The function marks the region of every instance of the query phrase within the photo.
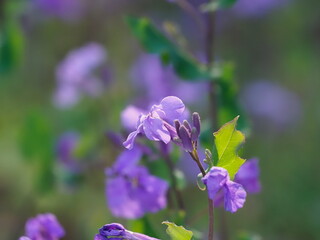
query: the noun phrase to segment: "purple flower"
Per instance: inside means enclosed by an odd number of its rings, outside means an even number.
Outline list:
[[[301,107],[300,102],[298,98],[295,94],[280,86],[274,83],[266,81],[259,81],[253,83],[245,88],[242,94],[242,98],[243,104],[247,112],[256,120],[255,123],[257,124],[261,123],[261,128],[265,130],[268,126],[274,129],[281,130],[287,129],[292,126],[296,124],[299,119],[301,115]]]
[[[58,85],[53,99],[54,103],[57,107],[64,108],[70,107],[76,104],[80,99],[82,94],[88,95],[94,97],[101,94],[103,87],[103,81],[97,76],[93,72],[103,65],[106,60],[107,55],[105,49],[100,44],[94,43],[90,43],[80,48],[72,51],[68,55],[59,65],[56,70],[56,74]]]
[[[147,95],[148,102],[157,102],[166,96],[172,95],[176,96],[180,98],[185,102],[190,103],[194,103],[203,99],[201,96],[202,93],[206,91],[207,84],[203,83],[195,83],[185,82],[181,80],[175,75],[173,70],[171,66],[165,66],[161,63],[160,59],[156,56],[148,54],[143,54],[137,61],[134,65],[132,69],[132,78],[135,86],[140,90]]]
[[[261,186],[259,178],[260,177],[259,160],[257,159],[250,159],[245,162],[240,168],[238,172],[235,177],[234,181],[242,185],[247,192],[250,193],[257,193],[261,191]]]
[[[94,240],[122,240],[120,239],[127,240],[158,240],[158,239],[150,237],[146,235],[129,231],[124,228],[121,224],[115,223],[110,223],[112,224],[107,224],[103,226],[103,227],[99,229],[99,233],[95,236]]]
[[[202,178],[203,183],[207,186],[209,198],[215,200],[216,197],[221,190],[224,192],[224,206],[227,211],[234,213],[240,208],[242,208],[245,202],[246,198],[246,192],[241,184],[231,181],[228,173],[226,169],[219,167],[212,167],[205,177]]]
[[[72,20],[78,18],[81,14],[82,8],[81,1],[79,0],[32,0],[32,2],[37,9],[38,10],[46,14],[46,15],[50,15],[58,17],[67,20]]]
[[[234,11],[239,15],[243,17],[258,17],[265,14],[278,7],[280,7],[284,5],[284,4],[288,2],[288,0],[253,0],[255,1],[249,0],[238,0],[234,7]]]
[[[173,96],[169,96],[164,98],[159,105],[153,105],[149,113],[145,114],[141,114],[137,123],[136,130],[130,133],[127,139],[123,145],[128,149],[132,149],[134,142],[135,138],[140,134],[144,134],[148,139],[155,141],[162,141],[167,144],[173,138],[177,137],[176,129],[173,125],[174,120],[179,119],[184,116],[185,106],[182,101],[178,98]]]
[[[40,214],[35,217],[28,220],[25,227],[26,235],[25,237],[22,237],[18,240],[57,240],[63,237],[65,234],[64,230],[54,215],[50,213],[45,213],[47,214]]]
[[[150,175],[146,167],[136,166],[137,162],[142,158],[142,151],[136,147],[131,150],[124,151],[118,158],[112,168],[105,170],[108,177],[106,184],[106,195],[109,208],[114,216],[132,219],[138,218],[149,212],[156,212],[166,207],[166,193],[168,189],[168,185],[167,182],[157,177]]]
[[[69,171],[74,172],[78,172],[80,168],[79,164],[78,163],[79,160],[74,156],[74,151],[79,141],[79,136],[77,133],[73,132],[67,132],[60,136],[58,140],[56,148],[58,160],[63,166],[65,168]]]

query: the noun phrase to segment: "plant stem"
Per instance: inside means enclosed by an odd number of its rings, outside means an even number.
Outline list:
[[[209,66],[213,65],[214,59],[214,47],[215,17],[215,12],[211,11],[207,13],[206,20],[207,25],[206,34],[206,38],[205,49],[207,61],[209,65]],[[217,120],[217,97],[216,84],[212,81],[210,81],[209,90],[209,110],[211,121],[211,125],[213,130],[216,130],[218,125]],[[214,238],[214,204],[212,199],[208,198],[208,213],[209,215],[208,240],[213,240]],[[208,0],[209,3],[212,0]]]
[[[208,236],[208,240],[213,240],[214,238],[214,205],[212,200],[208,197],[208,210],[209,220],[209,224],[208,231],[209,229]],[[193,152],[189,152],[190,155],[197,164],[201,172],[203,177],[206,175],[205,169],[203,167],[201,163],[196,149],[194,149]]]
[[[168,167],[172,185],[171,187],[174,193],[175,197],[176,198],[179,210],[185,212],[185,209],[182,194],[180,190],[178,189],[177,182],[176,178],[174,174],[175,168],[174,164],[169,154],[166,153],[166,151],[161,151],[161,153]],[[165,144],[161,143],[162,144],[164,144],[161,147],[164,148],[168,147]]]

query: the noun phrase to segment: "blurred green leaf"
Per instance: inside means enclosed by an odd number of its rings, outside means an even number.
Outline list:
[[[54,160],[54,143],[53,132],[49,120],[44,116],[41,113],[35,112],[26,117],[25,121],[22,127],[20,134],[20,142],[21,150],[25,158],[26,159],[33,162],[35,167],[36,167],[35,178],[37,190],[42,193],[45,193],[51,190],[54,184],[54,176],[53,172]]]
[[[20,144],[22,152],[26,158],[32,160],[36,158],[47,158],[53,156],[53,133],[48,120],[44,116],[39,113],[31,113],[26,117],[25,121],[22,126],[20,133]]]
[[[171,63],[177,75],[178,75],[183,79],[193,81],[198,81],[211,79],[210,74],[205,65],[198,62],[190,56],[182,51],[174,44],[163,35],[148,19],[144,18],[127,17],[127,22],[135,36],[136,36],[147,52],[151,53],[158,54],[161,59],[166,63]]]
[[[9,71],[18,63],[21,58],[23,50],[24,40],[20,26],[16,23],[12,22],[5,25],[0,28],[0,73],[4,73]]]
[[[201,11],[206,12],[215,11],[219,9],[224,9],[232,7],[237,1],[238,0],[215,0],[217,1],[212,1],[206,4],[201,5]]]
[[[187,230],[182,226],[178,226],[174,223],[168,222],[169,221],[165,221],[161,223],[164,224],[166,224],[168,226],[166,230],[167,234],[171,237],[171,240],[191,240],[193,234],[191,231]]]
[[[146,161],[146,164],[148,168],[149,169],[151,174],[161,178],[165,180],[171,185],[171,179],[169,171],[167,164],[166,164],[164,159],[157,159],[159,160],[151,161]]]
[[[235,175],[241,166],[241,165],[246,161],[238,156],[238,151],[240,147],[241,147],[245,140],[245,136],[239,131],[236,128],[237,123],[239,116],[222,126],[218,131],[214,133],[214,142],[215,144],[217,157],[216,162],[216,166],[225,168],[229,173],[231,179],[233,179]]]
[[[238,99],[238,87],[235,80],[234,67],[233,63],[228,62],[226,63],[215,63],[214,76],[217,82],[218,96],[218,123],[220,127],[226,122],[238,115],[242,116],[238,121],[238,128],[242,131],[249,133],[250,125],[247,117],[240,105]]]

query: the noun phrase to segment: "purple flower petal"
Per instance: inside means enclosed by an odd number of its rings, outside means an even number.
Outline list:
[[[121,114],[121,120],[122,124],[126,130],[131,131],[135,130],[137,128],[137,124],[139,120],[139,118],[141,114],[145,114],[145,111],[141,109],[131,105],[130,105],[124,109]]]
[[[147,138],[151,140],[158,141],[162,141],[167,144],[168,143],[170,142],[171,138],[170,132],[168,130],[164,125],[162,120],[157,118],[153,118],[149,116],[144,120],[143,125],[143,130]]]
[[[202,178],[203,183],[207,186],[208,190],[209,198],[213,200],[215,200],[214,199],[216,195],[221,189],[229,179],[229,176],[227,170],[223,168],[219,167],[212,167],[205,177]]]
[[[127,150],[123,151],[117,159],[115,163],[112,168],[116,173],[124,173],[124,174],[128,172],[139,162],[142,157],[142,151],[139,147],[135,147],[131,150]]]
[[[129,219],[133,219],[137,218],[142,217],[144,213],[139,203],[136,199],[132,199],[130,196],[131,192],[131,186],[130,182],[123,177],[120,176],[115,178],[107,180],[106,191],[107,200],[109,208],[113,215],[117,217],[121,217]]]
[[[231,181],[228,181],[225,185],[225,209],[230,212],[234,213],[235,212],[240,208],[242,208],[245,202],[246,198],[246,192],[242,186],[242,185],[239,184]]]
[[[135,139],[138,135],[140,132],[141,134],[141,130],[143,126],[141,124],[140,126],[137,130],[132,132],[128,135],[127,139],[123,144],[124,147],[130,150],[133,148]]]
[[[169,123],[173,123],[175,119],[179,119],[183,113],[185,109],[185,105],[183,104],[182,100],[177,97],[171,96],[167,96],[169,97],[165,97],[160,103],[161,108],[165,114],[165,120],[169,122]]]

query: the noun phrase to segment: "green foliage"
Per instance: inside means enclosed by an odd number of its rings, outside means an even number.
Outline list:
[[[193,234],[191,231],[187,230],[182,226],[177,226],[176,224],[166,221],[162,222],[162,223],[167,225],[168,226],[166,230],[167,234],[170,236],[171,240],[191,240]]]
[[[204,12],[215,11],[220,9],[224,9],[232,7],[237,1],[238,0],[215,0],[217,1],[212,1],[206,4],[204,4],[201,6],[201,10]]]
[[[245,161],[245,159],[240,158],[238,155],[239,148],[241,147],[245,140],[245,136],[239,131],[236,128],[237,123],[239,116],[222,126],[218,131],[213,134],[214,136],[215,148],[216,152],[215,163],[216,166],[225,168],[229,173],[231,179],[233,179],[235,175],[241,166]]]
[[[21,150],[26,160],[28,160],[34,164],[36,172],[35,176],[36,186],[38,191],[42,193],[46,192],[52,189],[54,182],[53,165],[54,167],[54,144],[53,133],[50,122],[42,114],[38,113],[31,113],[26,119],[22,127],[20,134],[20,142]]]
[[[52,157],[53,153],[53,134],[52,130],[48,121],[44,116],[39,113],[35,112],[28,115],[25,120],[22,126],[20,133],[20,144],[22,152],[26,159],[33,161],[37,158],[45,158]]]
[[[210,74],[207,70],[206,66],[198,62],[186,53],[181,50],[174,44],[162,33],[146,18],[141,18],[127,17],[127,21],[129,26],[134,34],[138,39],[147,52],[151,53],[158,54],[162,61],[167,64],[171,63],[177,75],[178,75],[183,79],[193,81],[198,81],[210,79]]]
[[[0,28],[0,73],[4,73],[10,71],[19,61],[21,57],[23,49],[23,37],[22,32],[19,25],[15,22],[11,22],[1,27]]]
[[[242,131],[248,132],[250,127],[249,126],[248,120],[243,110],[239,104],[238,97],[238,87],[235,80],[235,76],[234,65],[228,62],[226,63],[216,63],[214,71],[214,77],[217,83],[218,95],[218,122],[219,126],[223,125],[223,124],[231,119],[237,115],[241,115],[241,117],[238,121],[238,128]]]

